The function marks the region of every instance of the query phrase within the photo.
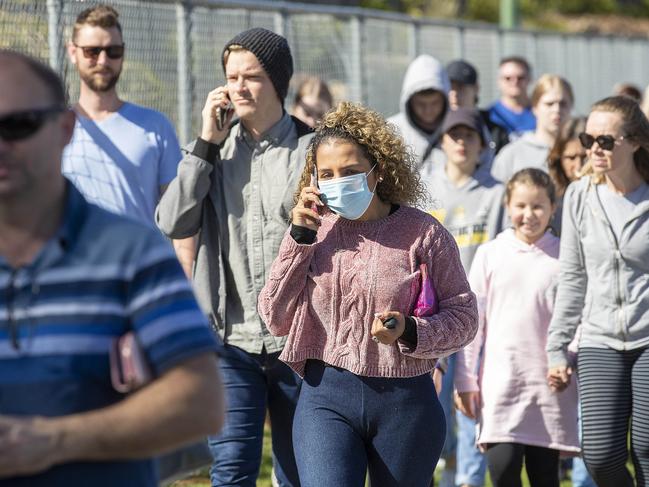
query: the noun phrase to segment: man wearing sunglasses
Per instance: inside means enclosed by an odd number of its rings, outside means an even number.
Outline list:
[[[128,216],[152,226],[155,207],[167,184],[175,177],[181,154],[174,128],[167,118],[159,112],[124,101],[118,95],[116,89],[124,63],[125,47],[117,12],[110,6],[100,5],[83,10],[77,17],[68,49],[69,59],[80,75],[80,96],[74,109],[78,116],[73,139],[64,154],[63,172],[80,190],[88,200],[110,211]]]
[[[222,347],[211,332],[169,245],[156,230],[88,203],[74,185],[61,175],[62,152],[74,133],[75,113],[66,108],[63,83],[50,68],[18,52],[0,50],[0,253],[0,487],[158,486],[158,478],[151,457],[218,431],[223,419],[223,401],[215,353]],[[129,396],[117,392],[112,385],[109,358],[110,343],[130,330],[135,333],[154,375],[150,383]]]
[[[529,64],[523,57],[511,56],[501,60],[498,73],[498,85],[501,95],[500,99],[489,108],[489,118],[491,122],[505,128],[511,141],[521,136],[523,132],[536,130],[536,119],[531,109],[530,101],[527,90],[531,79],[531,69]]]

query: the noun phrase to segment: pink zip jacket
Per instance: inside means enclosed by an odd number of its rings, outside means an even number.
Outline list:
[[[430,372],[438,357],[448,355],[466,345],[475,335],[477,328],[477,311],[475,297],[469,287],[454,239],[434,217],[416,209],[402,206],[387,217],[373,221],[354,221],[343,219],[330,212],[324,213],[315,244],[299,245],[287,231],[271,269],[270,277],[259,298],[258,311],[271,333],[277,336],[289,336],[280,358],[303,377],[306,359],[317,359],[362,376],[387,377],[411,377]],[[418,297],[421,280],[419,266],[425,262],[439,301],[439,312],[432,317],[416,318],[417,344],[414,350],[400,340],[389,346],[375,343],[371,338],[370,332],[375,313],[393,310],[411,316]]]
[[[470,271],[469,280],[477,297],[480,314],[480,327],[474,341],[458,354],[455,376],[455,385],[458,392],[481,391],[482,404],[477,444],[510,442],[543,447],[574,453],[579,452],[577,425],[577,398],[575,380],[563,392],[553,392],[549,387],[546,379],[548,367],[545,349],[547,333],[553,310],[559,272],[559,239],[548,232],[534,244],[530,245],[516,238],[513,229],[508,229],[478,249]],[[484,343],[481,377],[475,373],[478,356]]]

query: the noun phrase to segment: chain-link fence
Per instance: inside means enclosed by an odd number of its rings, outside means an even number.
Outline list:
[[[195,0],[174,1],[105,0],[119,10],[127,51],[124,71],[118,87],[121,96],[130,101],[152,107],[166,113],[177,126],[181,141],[186,142],[196,130],[206,93],[224,81],[220,60],[221,48],[229,38],[248,27],[263,26],[286,36],[294,53],[295,72],[318,76],[329,83],[336,98],[361,101],[387,115],[397,112],[402,78],[408,64],[417,54],[428,53],[445,62],[462,57],[475,64],[480,73],[481,100],[485,106],[497,97],[496,72],[500,57],[515,54],[525,56],[532,64],[536,75],[547,72],[564,75],[573,85],[576,96],[576,112],[584,113],[593,101],[610,93],[615,82],[632,82],[643,88],[649,80],[649,39],[604,36],[566,35],[540,32],[504,31],[490,25],[444,22],[411,18],[407,16],[360,9],[279,2]],[[66,79],[72,101],[78,95],[78,76],[66,59],[65,48],[76,14],[96,2],[76,0],[0,0],[0,47],[23,50],[51,63]]]

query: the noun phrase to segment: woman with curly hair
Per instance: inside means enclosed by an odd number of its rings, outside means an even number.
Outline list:
[[[268,281],[259,298],[259,313],[273,335],[289,337],[280,358],[304,378],[293,426],[294,447],[302,487],[330,485],[363,487],[367,470],[373,486],[429,486],[443,443],[446,423],[430,375],[438,357],[448,355],[469,343],[478,328],[476,303],[465,276],[454,239],[435,218],[411,206],[425,199],[426,193],[403,141],[378,113],[351,103],[343,103],[325,115],[310,145],[292,216],[292,225],[283,240]],[[413,317],[425,273],[437,294],[438,311],[426,317]]]

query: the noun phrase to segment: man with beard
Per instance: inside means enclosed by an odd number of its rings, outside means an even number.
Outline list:
[[[168,119],[159,112],[124,101],[117,95],[116,88],[123,65],[125,47],[117,11],[110,6],[98,5],[83,11],[77,16],[68,50],[70,62],[76,67],[80,77],[80,97],[74,108],[77,118],[73,139],[64,152],[63,172],[89,201],[112,212],[125,215],[152,226],[155,207],[167,184],[174,178],[181,155],[174,128]]]

